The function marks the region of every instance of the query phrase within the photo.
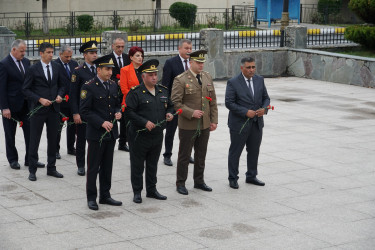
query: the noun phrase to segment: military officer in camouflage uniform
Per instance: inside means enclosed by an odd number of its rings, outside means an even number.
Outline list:
[[[88,207],[93,210],[98,210],[98,206],[96,202],[97,195],[96,180],[99,172],[99,184],[100,186],[99,203],[117,206],[121,206],[122,202],[112,199],[110,194],[113,158],[115,144],[118,137],[118,129],[116,120],[121,119],[121,104],[118,97],[118,87],[116,83],[110,79],[114,65],[113,61],[110,56],[104,56],[93,61],[97,67],[97,76],[83,85],[80,94],[80,113],[83,119],[87,122],[86,137],[88,144],[87,169],[87,182],[86,187]]]
[[[79,50],[84,55],[85,62],[74,70],[71,80],[70,98],[69,102],[74,121],[76,125],[77,130],[76,151],[76,162],[78,169],[77,174],[83,176],[85,175],[85,168],[86,134],[86,124],[82,119],[81,115],[79,111],[80,103],[80,92],[82,87],[86,82],[90,80],[96,76],[96,67],[93,62],[97,59],[97,41],[90,41],[85,43],[81,46]]]
[[[179,137],[180,141],[177,166],[177,181],[176,179],[177,192],[184,195],[188,195],[188,191],[185,186],[188,173],[188,166],[193,145],[194,147],[194,187],[206,191],[213,191],[210,187],[205,184],[204,179],[205,160],[210,132],[216,129],[218,121],[218,113],[215,90],[212,79],[208,72],[203,71],[206,51],[201,50],[190,53],[190,63],[191,67],[186,71],[175,78],[173,84],[171,98],[176,110],[182,109],[182,114],[178,117]]]
[[[141,193],[143,186],[143,172],[146,165],[146,197],[162,200],[166,200],[167,197],[159,193],[156,188],[157,178],[157,164],[161,153],[163,138],[163,130],[165,129],[166,121],[171,121],[173,118],[173,105],[170,99],[168,88],[157,83],[158,77],[157,75],[159,60],[152,59],[141,65],[138,70],[142,73],[143,84],[133,87],[128,94],[126,100],[126,110],[125,114],[131,122],[128,131],[130,152],[131,170],[131,179],[134,196],[133,202],[138,203],[142,203]]]

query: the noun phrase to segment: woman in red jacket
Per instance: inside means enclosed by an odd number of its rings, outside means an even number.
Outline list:
[[[138,68],[142,65],[144,57],[144,52],[142,48],[136,46],[132,46],[134,47],[131,47],[128,54],[131,62],[128,66],[121,68],[120,73],[120,85],[123,96],[122,105],[126,106],[125,101],[127,95],[131,88],[138,85],[142,83],[142,81],[141,72],[138,72]]]

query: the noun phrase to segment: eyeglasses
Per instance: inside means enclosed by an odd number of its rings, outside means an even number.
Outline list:
[[[255,69],[257,67],[255,66],[248,66],[244,68],[248,69]]]

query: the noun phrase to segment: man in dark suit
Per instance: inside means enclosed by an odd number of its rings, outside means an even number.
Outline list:
[[[57,63],[63,68],[64,75],[66,78],[67,86],[65,86],[65,92],[64,96],[69,94],[71,83],[71,76],[74,70],[78,65],[77,61],[72,60],[72,56],[73,50],[69,45],[61,45],[60,50],[59,57],[54,61]],[[71,125],[66,127],[67,142],[67,153],[71,155],[76,155],[76,151],[74,147],[75,141],[76,127],[75,125]],[[69,118],[68,122],[74,121],[72,115],[68,102],[62,102],[60,108],[62,114]],[[60,129],[57,136],[57,147],[56,158],[61,160],[61,156],[59,152],[60,148],[61,131],[63,127],[61,122]]]
[[[26,75],[23,87],[23,93],[28,99],[30,111],[41,105],[43,107],[30,117],[30,134],[29,157],[29,181],[36,181],[36,175],[38,155],[38,151],[40,140],[44,125],[46,122],[47,130],[47,154],[48,158],[47,175],[56,177],[57,178],[63,178],[63,175],[56,170],[56,143],[59,126],[59,118],[60,104],[65,91],[64,86],[66,86],[66,79],[60,66],[52,60],[54,48],[50,43],[45,42],[40,45],[39,50],[41,60],[31,66]]]
[[[227,83],[225,98],[225,106],[229,109],[228,124],[230,131],[231,143],[228,158],[229,184],[231,188],[238,189],[239,159],[245,145],[247,150],[247,163],[246,182],[256,185],[262,186],[266,185],[256,177],[258,173],[257,169],[259,152],[262,138],[262,131],[264,126],[263,115],[267,113],[266,107],[270,104],[270,99],[267,92],[263,77],[255,74],[256,68],[254,59],[250,57],[246,57],[241,60],[241,73],[237,76],[230,79]]]
[[[111,57],[114,63],[114,67],[112,71],[112,74],[111,79],[118,84],[119,88],[119,97],[122,102],[123,97],[119,84],[119,80],[117,77],[120,73],[121,68],[130,64],[130,59],[128,55],[129,54],[124,53],[125,45],[125,41],[121,38],[117,38],[113,41],[112,46],[112,48],[113,52],[108,55],[111,56]],[[118,150],[129,152],[129,148],[127,144],[127,138],[126,125],[127,121],[123,115],[120,121],[120,130]]]
[[[86,123],[82,118],[80,112],[80,94],[82,86],[88,81],[96,76],[96,66],[93,62],[97,59],[97,41],[88,41],[81,46],[79,50],[83,55],[84,59],[84,63],[78,67],[76,67],[72,75],[71,81],[70,96],[70,100],[69,102],[74,121],[76,125],[76,132],[77,136],[76,145],[76,154],[77,174],[81,176],[85,176],[85,163],[86,141]]]
[[[163,68],[162,84],[169,88],[169,93],[171,95],[174,78],[190,68],[189,57],[190,52],[191,54],[192,48],[192,42],[187,39],[180,40],[178,49],[179,53],[178,55],[167,60]],[[164,157],[164,164],[168,166],[172,166],[174,164],[171,160],[173,145],[174,137],[177,127],[178,119],[173,119],[172,121],[168,122],[166,126],[165,141],[165,151],[163,155]],[[192,156],[190,159],[190,163],[194,163]]]
[[[112,199],[110,193],[113,162],[114,149],[118,133],[117,123],[112,121],[121,119],[121,112],[120,108],[121,102],[118,96],[118,87],[116,83],[110,79],[114,65],[112,58],[109,56],[104,56],[94,61],[97,67],[97,75],[83,85],[80,94],[80,112],[83,118],[87,123],[86,137],[88,142],[87,171],[87,180],[86,189],[88,205],[89,209],[98,210],[98,205],[96,201],[97,195],[96,179],[99,172],[99,203],[117,206],[121,206],[123,202]]]
[[[12,48],[10,54],[0,62],[0,105],[2,112],[3,124],[6,146],[6,155],[11,168],[16,169],[20,169],[20,165],[18,162],[18,153],[15,144],[15,137],[17,125],[17,122],[12,119],[24,122],[22,127],[24,136],[26,152],[25,157],[25,166],[29,165],[28,155],[29,151],[30,127],[30,123],[27,115],[29,111],[26,99],[22,92],[22,87],[26,73],[30,66],[30,61],[24,57],[26,50],[26,45],[23,40],[17,39],[11,45]],[[44,164],[37,162],[37,167],[44,167]]]

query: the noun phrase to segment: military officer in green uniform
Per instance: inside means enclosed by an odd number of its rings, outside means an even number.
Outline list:
[[[83,176],[85,175],[85,168],[86,134],[86,125],[82,119],[81,115],[79,111],[80,105],[80,94],[82,86],[88,81],[96,76],[96,67],[93,62],[97,59],[97,50],[98,50],[96,41],[88,41],[81,46],[79,50],[83,54],[85,61],[83,64],[75,68],[71,78],[70,99],[69,101],[70,107],[77,130],[76,151],[76,163],[78,168],[77,173],[78,175]]]
[[[99,172],[99,184],[100,186],[99,203],[117,206],[121,206],[122,202],[112,199],[110,194],[113,158],[115,144],[118,137],[118,129],[116,120],[121,119],[121,104],[118,97],[118,87],[116,83],[110,79],[114,65],[113,61],[110,56],[104,56],[95,60],[97,75],[92,79],[83,85],[80,94],[80,113],[83,119],[87,122],[86,137],[88,143],[87,166],[87,181],[86,188],[88,207],[93,210],[98,210],[98,205],[96,202],[97,194],[96,181]]]
[[[173,105],[170,99],[168,88],[162,85],[157,84],[158,77],[157,74],[159,61],[155,59],[151,59],[140,66],[138,70],[142,73],[143,84],[133,87],[128,94],[126,100],[126,109],[125,114],[130,121],[129,129],[128,131],[130,152],[131,172],[131,181],[134,194],[134,203],[142,203],[141,193],[143,186],[143,176],[144,168],[146,168],[146,197],[162,200],[166,200],[168,198],[160,194],[156,189],[157,177],[157,164],[161,153],[163,138],[163,130],[165,129],[166,121],[171,121],[173,118]]]
[[[194,188],[200,189],[204,191],[213,191],[205,182],[204,178],[205,160],[210,132],[216,130],[218,122],[218,113],[215,90],[212,78],[208,72],[203,71],[204,64],[207,51],[200,50],[190,53],[190,69],[175,77],[173,84],[171,96],[175,109],[182,109],[182,113],[178,118],[179,137],[180,141],[177,166],[177,176],[176,180],[177,192],[184,195],[188,195],[188,191],[185,186],[185,183],[187,178],[189,161],[192,149],[194,146]]]

